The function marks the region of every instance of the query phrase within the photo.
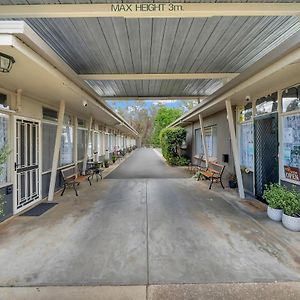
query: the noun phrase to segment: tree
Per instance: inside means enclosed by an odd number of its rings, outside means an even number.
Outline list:
[[[183,108],[184,111],[188,111],[190,110],[200,103],[198,100],[192,99],[194,100],[180,100],[180,103]]]
[[[160,144],[160,134],[161,130],[165,128],[170,124],[173,122],[182,115],[183,111],[182,109],[178,108],[170,108],[162,106],[160,106],[157,112],[154,120],[154,124],[152,138],[152,144],[159,146]]]
[[[181,146],[185,140],[186,139],[186,135],[187,133],[185,128],[177,127],[174,128],[166,128],[161,131],[160,136],[160,140],[162,151],[162,153],[164,157],[170,165],[186,165],[190,162],[189,161],[186,157],[182,156],[180,150]]]
[[[106,102],[120,115],[134,128],[139,132],[141,139],[143,145],[147,144],[151,144],[151,135],[152,137],[154,119],[158,108],[157,106],[151,106],[150,108],[146,101],[139,100],[135,101],[136,100],[116,101],[111,100]]]

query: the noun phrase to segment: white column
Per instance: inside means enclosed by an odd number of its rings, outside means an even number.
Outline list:
[[[87,138],[87,142],[86,144],[84,156],[83,165],[82,173],[85,174],[86,169],[87,165],[88,152],[88,148],[91,141],[92,127],[92,123],[93,119],[91,115],[89,122],[89,125],[87,134],[88,134]]]
[[[206,163],[206,168],[208,165],[209,159],[207,151],[206,140],[205,142],[204,126],[203,118],[202,117],[200,113],[199,116],[199,120],[201,132],[202,142],[204,154],[205,159]],[[197,153],[196,154],[197,156]]]
[[[73,144],[74,150],[73,150],[75,166],[77,166],[78,160],[78,153],[77,149],[78,139],[78,118],[76,117],[74,117],[74,135],[73,133],[74,140]]]
[[[53,201],[55,188],[56,179],[58,163],[60,148],[61,144],[61,140],[63,125],[64,116],[65,108],[65,102],[62,100],[60,103],[59,111],[58,116],[58,121],[56,135],[54,151],[53,156],[52,166],[50,182],[49,190],[48,195],[48,201]]]
[[[19,112],[21,111],[22,103],[22,89],[17,89],[16,104],[16,111]]]
[[[283,164],[282,158],[283,156],[283,145],[282,140],[283,142],[282,125],[282,111],[283,113],[282,106],[282,100],[283,92],[284,91],[280,90],[278,92],[278,141],[279,145],[278,150],[278,156],[279,178],[278,176],[279,180],[278,184],[279,183],[282,176],[282,170],[284,169]],[[299,16],[299,20],[300,22],[300,18]]]
[[[226,105],[227,115],[229,127],[231,142],[234,160],[235,169],[238,185],[239,192],[240,198],[245,198],[245,195],[244,190],[242,177],[240,165],[240,160],[237,142],[235,130],[233,115],[231,103],[230,99],[226,100]]]

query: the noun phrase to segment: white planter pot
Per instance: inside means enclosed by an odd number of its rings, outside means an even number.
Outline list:
[[[289,216],[283,213],[282,218],[282,222],[285,227],[293,231],[300,231],[300,217],[295,217]]]
[[[275,221],[281,221],[282,219],[283,209],[277,209],[271,208],[269,205],[267,209],[267,214],[269,218]]]

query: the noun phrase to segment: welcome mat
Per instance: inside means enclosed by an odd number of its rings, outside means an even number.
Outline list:
[[[30,216],[34,217],[36,216],[40,216],[59,203],[41,203],[36,206],[20,215],[21,216]]]
[[[267,207],[265,204],[257,200],[243,200],[239,201],[241,204],[252,212],[254,213],[259,212],[265,212]]]

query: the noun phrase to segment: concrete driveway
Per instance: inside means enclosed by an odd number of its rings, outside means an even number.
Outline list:
[[[299,234],[285,230],[281,225],[270,221],[264,216],[250,215],[231,203],[232,199],[219,193],[217,188],[209,192],[206,183],[194,181],[183,171],[167,166],[153,150],[141,149],[136,152],[107,178],[91,186],[84,184],[79,189],[80,197],[75,197],[72,190],[68,190],[63,198],[58,196],[56,200],[59,204],[40,217],[17,217],[6,223],[0,225],[0,286],[28,286],[127,285],[207,283],[300,281],[300,241]]]

